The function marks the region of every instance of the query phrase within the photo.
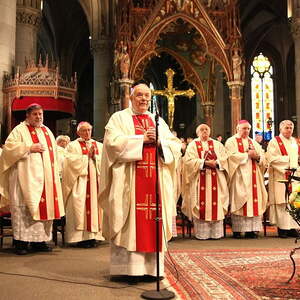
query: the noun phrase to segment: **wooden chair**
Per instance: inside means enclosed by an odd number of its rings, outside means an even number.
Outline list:
[[[8,212],[0,212],[0,248],[3,248],[3,241],[5,237],[13,237],[13,234],[11,220],[11,214]]]
[[[185,231],[189,236],[190,239],[192,236],[192,232],[193,222],[189,220],[187,216],[185,216],[181,210],[181,201],[182,203],[181,196],[177,204],[177,213],[178,219],[177,217],[178,222],[176,222],[176,226],[180,226],[182,231],[182,237],[185,238]]]

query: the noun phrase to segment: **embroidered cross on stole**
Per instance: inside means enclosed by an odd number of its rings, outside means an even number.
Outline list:
[[[92,230],[92,214],[97,214],[98,216],[98,210],[94,211],[91,208],[91,177],[90,164],[88,164],[87,184],[86,187],[86,195],[85,204],[86,212],[85,210],[86,216],[86,222],[85,227],[86,231],[90,232],[94,232],[94,230]],[[85,141],[79,141],[83,155],[88,155],[89,150],[87,146]],[[94,147],[95,154],[98,155],[99,153],[97,145],[95,141],[93,141],[92,144]],[[97,182],[97,195],[98,193],[98,180]],[[99,216],[96,218],[99,219]]]
[[[257,168],[255,160],[252,159],[252,198],[253,212],[253,216],[259,216],[258,211],[258,200],[257,181]],[[244,147],[243,145],[242,138],[236,138],[237,143],[238,147],[238,151],[241,153],[245,153]],[[243,216],[247,216],[247,202],[246,202],[243,207]],[[251,146],[254,150],[254,146],[253,143],[251,139],[248,139],[249,146]]]
[[[136,174],[135,186],[136,186],[135,196],[136,204],[136,252],[156,252],[156,224],[155,220],[156,216],[156,173],[155,164],[156,146],[152,144],[143,144],[143,157],[141,161],[137,161],[135,170]],[[151,118],[147,115],[133,115],[133,121],[136,135],[142,135],[150,127],[155,127],[155,126]],[[162,224],[160,219],[159,230],[159,234],[162,238]],[[159,205],[160,209],[159,214],[161,219],[161,201]],[[161,251],[162,244],[160,239],[159,251]]]
[[[206,220],[206,198],[207,192],[206,185],[206,168],[200,171],[199,184],[199,212],[200,220]],[[211,169],[211,184],[212,182],[211,191],[211,220],[217,220],[218,212],[218,184],[217,173],[215,169]],[[210,160],[216,160],[217,158],[216,153],[215,155],[213,140],[208,140],[209,151],[205,151],[203,155],[203,146],[201,141],[195,141],[198,153],[199,158],[206,158]]]
[[[52,218],[50,216],[49,218],[47,206],[53,205],[54,206],[54,216],[57,220],[61,217],[59,209],[57,191],[55,182],[54,161],[54,157],[53,146],[48,132],[47,131],[46,127],[42,126],[41,129],[43,131],[47,145],[48,150],[43,153],[41,153],[42,160],[44,160],[44,154],[45,156],[47,151],[49,154],[50,161],[51,165],[52,187],[53,191],[53,204],[51,199],[48,199],[46,192],[45,183],[45,178],[44,180],[44,184],[42,193],[41,198],[39,204],[39,210],[40,220],[47,220]],[[28,125],[27,126],[33,143],[40,143],[35,127]]]

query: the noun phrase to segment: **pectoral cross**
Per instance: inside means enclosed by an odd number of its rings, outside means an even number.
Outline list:
[[[167,97],[168,101],[168,123],[171,130],[173,129],[173,125],[174,115],[175,105],[174,101],[176,96],[182,96],[189,97],[189,99],[195,95],[194,91],[192,89],[184,90],[176,90],[173,86],[173,78],[175,74],[173,70],[169,68],[165,73],[167,77],[167,86],[168,87],[163,90],[153,90],[153,95],[158,95],[162,96]]]

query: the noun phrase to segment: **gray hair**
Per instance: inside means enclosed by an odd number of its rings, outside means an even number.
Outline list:
[[[70,137],[66,135],[59,135],[58,137],[57,135],[56,142],[59,143],[61,141],[66,141],[68,144],[70,141]]]
[[[279,126],[279,130],[280,130],[287,124],[291,124],[294,129],[294,123],[290,120],[284,120],[280,122]]]
[[[196,129],[196,134],[199,138],[199,134],[198,134],[200,130],[200,127],[204,125],[207,127],[208,127],[208,128],[211,133],[211,130],[209,126],[207,124],[203,123],[199,125]]]

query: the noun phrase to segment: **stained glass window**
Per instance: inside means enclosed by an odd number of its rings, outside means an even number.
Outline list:
[[[251,86],[252,108],[252,126],[253,138],[257,132],[263,136],[264,140],[269,141],[274,135],[274,131],[272,125],[274,121],[274,91],[272,75],[273,75],[273,68],[268,58],[261,53],[255,57],[251,66]]]

